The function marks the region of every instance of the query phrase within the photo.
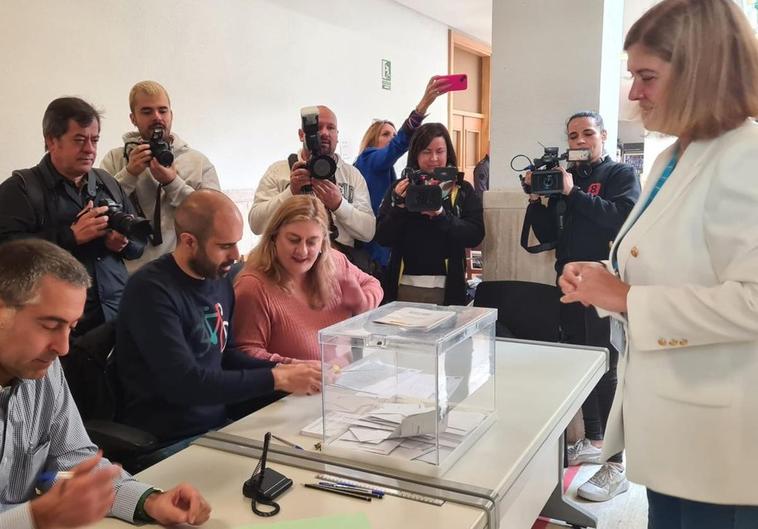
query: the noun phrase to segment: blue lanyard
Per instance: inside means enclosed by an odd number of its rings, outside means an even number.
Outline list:
[[[637,220],[641,216],[651,203],[670,176],[677,165],[677,157],[674,155],[664,169],[647,199],[639,214],[637,216]],[[618,273],[617,254],[615,250],[612,256],[612,265],[614,270]],[[619,247],[616,244],[616,249]]]
[[[639,217],[647,208],[652,202],[664,184],[668,179],[677,165],[677,157],[673,156],[672,158],[664,169],[662,173],[651,192],[646,201],[638,216]]]

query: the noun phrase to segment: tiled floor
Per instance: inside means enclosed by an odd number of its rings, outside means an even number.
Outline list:
[[[599,465],[582,465],[572,481],[566,493],[571,499],[598,517],[597,529],[645,529],[647,525],[647,504],[645,487],[632,483],[629,490],[607,502],[598,503],[586,501],[577,497],[576,489],[586,481],[599,469]],[[548,524],[546,529],[561,529],[567,526],[560,524]]]

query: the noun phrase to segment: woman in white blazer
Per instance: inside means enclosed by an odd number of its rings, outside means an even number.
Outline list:
[[[601,314],[614,316],[612,338],[622,347],[617,390],[606,433],[605,456],[626,449],[628,478],[648,487],[649,529],[741,528],[758,527],[758,125],[750,118],[758,115],[758,43],[744,15],[732,0],[663,0],[631,27],[625,43],[633,84],[629,97],[639,104],[645,128],[677,136],[679,140],[657,158],[639,200],[615,240],[608,263],[573,263],[566,266],[559,282],[564,294],[562,301],[594,305]]]

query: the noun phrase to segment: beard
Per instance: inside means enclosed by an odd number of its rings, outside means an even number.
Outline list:
[[[223,263],[218,264],[212,261],[202,247],[200,247],[196,255],[192,258],[188,260],[188,264],[194,273],[206,279],[218,279],[227,275],[229,271],[227,268],[234,264],[234,260],[222,262]]]

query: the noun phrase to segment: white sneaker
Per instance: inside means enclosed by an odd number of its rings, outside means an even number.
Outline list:
[[[628,490],[630,482],[626,479],[623,467],[620,463],[605,463],[586,483],[579,487],[578,491],[578,495],[583,498],[591,501],[602,502],[607,501],[619,494]]]
[[[584,464],[599,464],[602,450],[592,445],[588,439],[584,438],[577,441],[574,445],[567,447],[567,462],[569,466]]]

